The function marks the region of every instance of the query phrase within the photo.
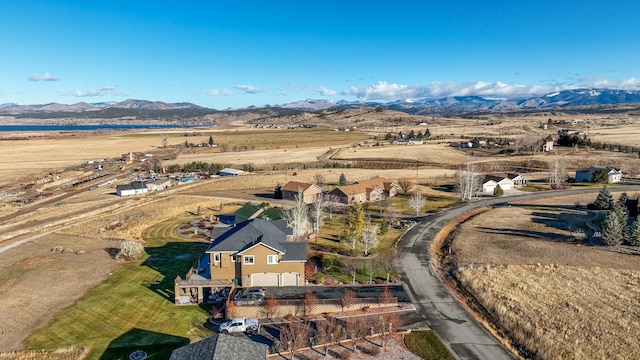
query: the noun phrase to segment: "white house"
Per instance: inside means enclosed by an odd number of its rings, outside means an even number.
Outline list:
[[[137,181],[129,184],[121,185],[116,185],[116,194],[121,197],[137,195],[147,193],[149,190],[144,182]]]
[[[601,166],[592,166],[590,167],[577,170],[575,180],[577,182],[592,182],[595,173],[599,170],[603,170],[607,172],[608,178],[608,183],[616,183],[621,181],[623,172],[620,170],[613,168]]]
[[[499,184],[502,190],[509,190],[517,188],[526,185],[526,178],[520,174],[510,173],[500,173],[496,174],[487,174],[482,182],[482,192],[492,193]]]

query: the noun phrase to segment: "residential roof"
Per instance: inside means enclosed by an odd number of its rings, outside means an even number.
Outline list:
[[[225,168],[221,170],[220,169],[219,174],[223,174],[236,175],[243,173],[244,171],[239,169],[229,168]]]
[[[389,190],[394,187],[397,187],[397,185],[382,178],[372,178],[374,179],[363,180],[351,185],[340,186],[333,190],[332,192],[337,190],[348,196],[359,194],[368,193],[372,192],[380,189]]]
[[[140,182],[136,181],[128,184],[118,185],[116,186],[116,190],[121,190],[119,191],[125,190],[144,189],[146,189],[146,185],[144,182]]]
[[[294,181],[290,181],[280,188],[284,191],[298,192],[300,188],[300,190],[305,191],[311,187],[316,185],[308,183],[298,182]]]
[[[208,360],[224,360],[228,359],[243,360],[266,359],[267,355],[268,346],[263,344],[230,335],[221,334],[217,334],[197,342],[175,349],[171,354],[170,360],[189,360],[193,359]]]
[[[256,218],[255,219],[244,221],[229,229],[224,233],[215,238],[207,250],[206,253],[217,252],[240,252],[245,251],[257,245],[261,244],[270,248],[283,254],[283,261],[306,261],[306,242],[295,243],[286,241],[288,235],[292,235],[292,230],[286,227],[286,222],[279,220],[271,222]]]
[[[606,170],[608,174],[612,173],[612,172],[616,173],[620,173],[623,171],[614,168],[602,166],[592,166],[590,167],[576,170],[576,172],[582,172],[593,173],[597,171],[598,170]]]
[[[286,242],[280,244],[285,248],[285,253],[279,261],[307,261],[307,242]]]

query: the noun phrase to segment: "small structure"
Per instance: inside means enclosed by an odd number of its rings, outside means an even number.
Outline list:
[[[295,200],[295,196],[297,196],[299,191],[302,191],[304,200],[305,203],[309,204],[316,200],[317,196],[322,196],[322,189],[318,185],[292,181],[290,181],[282,187],[282,198],[286,200]]]
[[[217,334],[212,336],[188,345],[176,349],[171,353],[170,360],[191,360],[195,359],[208,360],[224,360],[228,359],[241,360],[255,360],[266,359],[268,354],[268,345],[242,338],[224,334]]]
[[[549,152],[553,150],[554,146],[554,142],[550,140],[545,140],[541,147],[542,152]]]
[[[608,183],[616,183],[621,181],[623,172],[620,170],[614,168],[601,166],[591,166],[591,167],[580,169],[576,171],[575,182],[593,182],[595,173],[599,170],[603,170],[607,172],[608,178]]]
[[[424,143],[424,142],[423,138],[409,138],[405,139],[397,139],[392,142],[392,145],[420,145]]]
[[[147,182],[146,184],[147,188],[151,191],[156,191],[165,189],[171,186],[171,180],[167,178],[168,179],[157,179],[151,182]]]
[[[147,187],[145,183],[140,181],[134,181],[129,184],[121,185],[116,185],[116,194],[121,197],[137,195],[147,193],[149,189]]]
[[[245,172],[244,171],[239,169],[229,168],[225,168],[219,171],[219,173],[220,176],[236,176],[241,174]]]

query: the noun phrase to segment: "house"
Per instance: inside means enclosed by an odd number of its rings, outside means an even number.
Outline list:
[[[241,174],[245,172],[243,171],[238,169],[230,168],[225,168],[219,171],[219,173],[220,176],[236,176]]]
[[[172,360],[191,360],[195,359],[204,360],[225,360],[229,359],[242,360],[266,359],[268,352],[268,345],[243,338],[225,334],[217,334],[212,336],[188,345],[173,350],[169,359]]]
[[[135,181],[128,184],[122,185],[116,185],[116,194],[121,197],[137,195],[147,193],[149,189],[147,187],[145,183],[140,181]]]
[[[150,192],[151,191],[156,191],[165,189],[171,186],[171,180],[167,178],[165,179],[155,179],[155,180],[151,182],[147,182],[146,185]]]
[[[372,179],[359,181],[351,185],[340,186],[329,192],[329,196],[335,196],[339,202],[349,205],[357,203],[369,202],[381,200],[385,198],[393,197],[397,195],[397,190],[399,186],[382,178],[374,178]]]
[[[271,222],[256,218],[237,224],[224,233],[213,240],[202,259],[201,264],[206,263],[210,280],[220,280],[233,281],[244,286],[300,286],[305,284],[304,268],[307,258],[307,247],[305,242],[293,242],[287,241],[291,231],[283,220]]]
[[[502,190],[509,190],[526,185],[526,178],[520,174],[510,173],[498,173],[494,174],[486,174],[482,182],[482,192],[492,193],[499,184]]]
[[[305,203],[309,204],[313,202],[318,196],[322,196],[322,189],[318,185],[292,181],[290,181],[281,188],[282,192],[282,198],[286,200],[295,200],[295,198],[298,194],[299,191],[302,191],[304,200]]]
[[[599,170],[603,170],[607,172],[608,178],[608,183],[616,183],[622,181],[622,170],[620,170],[613,168],[601,166],[593,166],[577,170],[576,171],[575,182],[593,182],[594,174]]]

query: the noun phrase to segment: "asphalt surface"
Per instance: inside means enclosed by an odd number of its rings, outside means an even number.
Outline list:
[[[509,206],[508,202],[585,193],[597,193],[601,188],[591,188],[587,189],[541,192],[497,198],[492,198],[469,203],[462,206],[445,210],[433,216],[424,218],[403,236],[398,245],[401,251],[401,257],[398,261],[400,276],[412,301],[424,319],[422,325],[431,327],[458,359],[482,359],[487,360],[510,359],[516,358],[501,346],[498,341],[470,316],[450,294],[446,287],[441,283],[429,264],[429,246],[434,237],[445,224],[463,214],[479,207],[491,205]],[[636,186],[616,187],[611,191],[638,191],[640,187]]]

